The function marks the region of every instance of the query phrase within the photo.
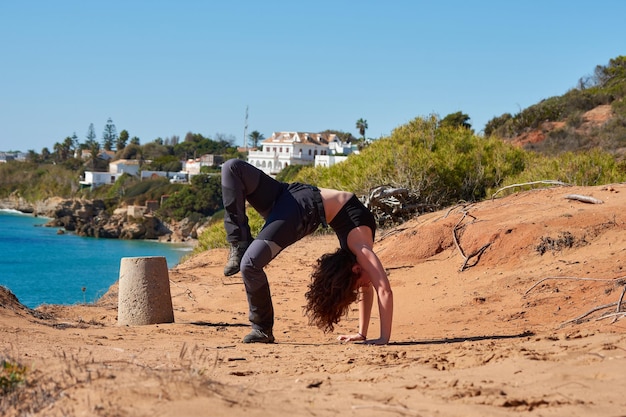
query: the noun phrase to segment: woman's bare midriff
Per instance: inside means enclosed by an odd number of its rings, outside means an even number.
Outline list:
[[[353,193],[349,192],[330,189],[320,188],[321,197],[322,197],[326,220],[329,224],[333,220],[336,215],[340,210],[353,195]]]

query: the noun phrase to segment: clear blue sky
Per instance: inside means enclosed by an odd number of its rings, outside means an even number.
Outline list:
[[[507,112],[514,114],[539,100],[568,92],[581,77],[592,74],[596,65],[607,65],[610,59],[626,54],[626,1],[531,0],[523,1],[369,1],[256,1],[178,1],[0,0],[0,150],[41,150],[75,133],[82,143],[92,122],[100,141],[107,118],[112,118],[118,133],[124,129],[145,144],[157,138],[180,137],[191,131],[212,138],[219,134],[232,136],[236,144],[242,145],[246,110],[248,106],[248,134],[255,129],[268,138],[274,131],[321,131],[333,128],[358,135],[355,123],[360,117],[368,121],[367,137],[378,138],[418,116],[445,115],[459,111],[468,114],[476,131],[481,131],[489,119]]]

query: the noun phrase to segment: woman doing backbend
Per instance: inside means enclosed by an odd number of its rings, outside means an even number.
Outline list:
[[[363,341],[369,344],[387,344],[390,338],[393,314],[393,294],[385,271],[373,248],[376,223],[372,214],[353,193],[316,187],[308,184],[279,182],[245,161],[232,159],[222,166],[222,189],[225,212],[224,223],[228,241],[231,247],[224,273],[227,277],[241,271],[249,305],[249,319],[253,330],[244,339],[244,343],[273,343],[274,313],[269,284],[263,268],[285,248],[313,232],[320,226],[330,226],[338,236],[340,247],[336,252],[324,255],[317,260],[306,296],[307,302],[305,309],[311,323],[326,331],[332,331],[352,303],[358,300],[359,310],[359,328],[356,334],[338,336],[341,341]],[[252,237],[245,210],[246,201],[264,218],[265,224],[256,238]],[[380,320],[380,334],[378,339],[367,339],[368,329],[375,291],[377,295]]]

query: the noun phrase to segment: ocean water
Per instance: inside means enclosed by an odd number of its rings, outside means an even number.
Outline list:
[[[80,237],[70,233],[57,234],[57,228],[42,227],[49,220],[15,212],[0,210],[0,285],[8,288],[16,295],[21,303],[31,308],[44,304],[61,304],[92,303],[100,297],[118,280],[121,257],[160,256],[165,257],[169,268],[174,267],[192,249],[189,245],[130,240],[103,239]]]

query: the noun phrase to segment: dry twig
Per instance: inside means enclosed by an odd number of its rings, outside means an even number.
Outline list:
[[[528,186],[526,185],[545,184],[552,185],[567,186],[571,186],[571,184],[564,183],[560,181],[554,180],[541,180],[539,181],[534,181],[525,183],[515,184],[503,187],[499,189],[493,194],[492,195],[491,199],[493,200],[498,193],[504,190],[515,187]]]
[[[612,279],[593,278],[571,277],[547,277],[540,280],[530,287],[524,294],[525,296],[532,290],[542,283],[548,280],[565,280],[584,281],[607,282],[614,283],[615,286],[623,286],[622,292],[617,302],[597,306],[591,309],[579,316],[561,323],[561,327],[571,323],[578,323],[585,318],[597,311],[617,306],[616,312],[604,314],[595,320],[600,320],[605,318],[614,317],[613,324],[621,317],[626,317],[626,311],[622,311],[621,308],[626,292],[626,277],[620,277]]]

